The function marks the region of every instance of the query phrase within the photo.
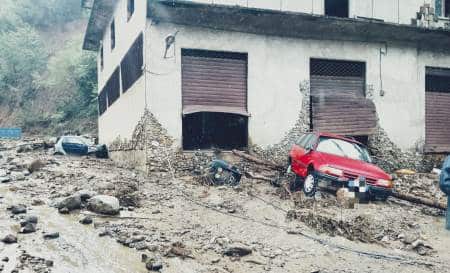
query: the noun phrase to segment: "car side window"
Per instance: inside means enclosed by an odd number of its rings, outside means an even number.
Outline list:
[[[305,134],[302,138],[300,144],[299,142],[299,146],[302,146],[300,147],[305,148],[307,142],[310,135],[311,134]]]
[[[307,139],[306,140],[304,147],[305,148],[311,147],[311,143],[312,145],[315,138],[315,135],[313,134],[309,134]]]
[[[298,145],[302,147],[302,144],[307,136],[307,134],[304,134],[301,136],[300,137],[296,143]]]

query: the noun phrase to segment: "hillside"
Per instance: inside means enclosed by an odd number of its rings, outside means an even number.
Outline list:
[[[96,99],[97,88],[95,55],[81,50],[84,31],[87,23],[87,16],[80,6],[80,1],[76,0],[23,0],[19,1],[3,0],[0,9],[0,127],[21,127],[26,134],[52,135],[71,132],[88,133],[96,133],[96,118],[97,114]]]

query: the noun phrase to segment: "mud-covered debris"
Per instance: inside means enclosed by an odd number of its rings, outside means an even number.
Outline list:
[[[163,267],[163,265],[159,258],[152,257],[150,258],[146,256],[144,257],[143,255],[142,259],[145,264],[147,270],[154,271],[158,271],[162,269]]]
[[[28,215],[30,216],[26,216],[20,223],[21,227],[27,226],[25,225],[29,223],[36,224],[38,223],[38,217],[33,215]]]

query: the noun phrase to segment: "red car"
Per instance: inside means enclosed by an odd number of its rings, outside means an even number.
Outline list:
[[[289,169],[296,174],[296,178],[291,184],[291,189],[294,190],[301,187],[307,196],[313,196],[316,192],[319,181],[335,188],[347,187],[362,199],[369,199],[386,200],[391,193],[393,188],[392,177],[377,166],[373,164],[370,156],[365,146],[359,142],[353,139],[331,134],[323,133],[307,133],[300,137],[296,145],[293,146],[289,155]]]

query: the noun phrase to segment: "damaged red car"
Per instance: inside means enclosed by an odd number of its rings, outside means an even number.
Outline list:
[[[317,189],[319,183],[325,183],[327,187],[332,187],[336,189],[346,187],[361,199],[386,200],[392,192],[393,185],[392,181],[392,177],[377,166],[373,164],[365,145],[353,139],[331,134],[323,133],[308,133],[301,136],[296,145],[293,145],[289,155],[289,170],[296,174],[296,179],[290,183],[291,190],[302,188],[306,196],[313,196]]]

